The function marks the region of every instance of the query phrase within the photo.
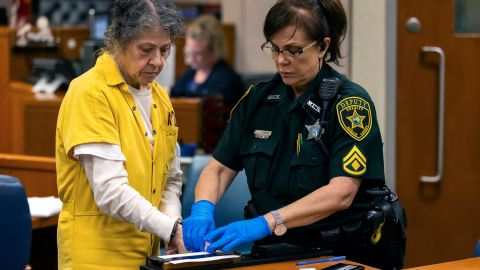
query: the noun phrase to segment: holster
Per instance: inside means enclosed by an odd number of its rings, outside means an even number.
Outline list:
[[[404,209],[397,196],[386,187],[382,187],[369,190],[362,190],[363,194],[358,202],[349,209],[337,213],[316,223],[302,227],[289,229],[285,235],[281,237],[271,236],[254,244],[260,245],[283,242],[295,245],[302,245],[333,250],[341,255],[352,254],[350,257],[362,262],[385,269],[400,268],[403,264],[403,259],[405,254],[407,221]],[[253,202],[249,201],[244,210],[245,218],[253,218],[260,215]],[[378,230],[381,224],[381,236],[376,243],[372,243],[371,237]]]

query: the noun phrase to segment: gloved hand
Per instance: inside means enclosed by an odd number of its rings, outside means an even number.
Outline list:
[[[187,218],[183,220],[183,231],[184,243],[187,250],[198,252],[200,251],[204,251],[205,246],[205,242],[204,238],[206,234],[207,234],[215,229],[214,214],[215,206],[212,202],[205,200],[200,200],[192,205],[191,210],[191,215]]]
[[[230,251],[235,247],[246,242],[256,241],[272,234],[267,221],[263,216],[259,216],[259,217],[252,219],[234,222],[226,226],[220,228],[210,233],[205,237],[205,241],[212,243],[207,248],[207,252],[213,252],[216,250]]]

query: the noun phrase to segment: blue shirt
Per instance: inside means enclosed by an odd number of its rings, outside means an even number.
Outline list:
[[[171,91],[171,97],[199,97],[222,96],[225,105],[234,105],[242,96],[245,90],[245,87],[241,77],[229,66],[227,62],[223,60],[219,60],[213,67],[211,72],[205,82],[198,84],[194,82],[195,70],[190,68],[177,80]]]

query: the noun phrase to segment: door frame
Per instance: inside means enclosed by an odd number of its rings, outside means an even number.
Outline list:
[[[396,46],[397,38],[397,0],[388,0],[379,5],[378,0],[366,0],[358,1],[349,0],[349,28],[351,32],[349,41],[348,62],[350,73],[350,78],[361,85],[367,90],[374,101],[384,143],[384,150],[386,182],[391,189],[396,190],[396,80],[397,50]],[[377,61],[370,61],[372,57],[376,57]],[[382,51],[382,56],[374,55]]]
[[[386,67],[387,71],[386,86],[386,110],[385,108],[386,118],[385,129],[386,133],[385,138],[388,143],[385,146],[385,160],[386,176],[390,181],[389,183],[395,191],[397,182],[396,175],[397,170],[396,163],[397,146],[396,129],[397,123],[396,119],[397,113],[396,99],[397,93],[397,14],[397,0],[388,0],[386,6]]]

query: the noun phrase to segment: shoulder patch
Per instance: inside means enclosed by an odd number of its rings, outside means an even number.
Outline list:
[[[365,100],[359,97],[348,97],[343,99],[338,103],[336,107],[338,119],[341,126],[346,133],[356,140],[359,141],[363,140],[369,133],[371,129],[372,123],[372,116],[370,104]]]
[[[350,151],[343,159],[343,168],[345,172],[351,175],[355,176],[359,176],[363,175],[366,171],[367,167],[367,160],[366,158],[360,150],[359,148],[358,148],[354,145]]]
[[[248,96],[252,89],[253,89],[254,85],[250,85],[250,86],[240,99],[238,101],[235,105],[230,112],[229,118],[230,117],[231,118],[233,112],[243,99],[247,96]]]

